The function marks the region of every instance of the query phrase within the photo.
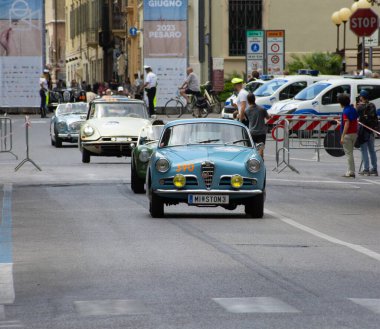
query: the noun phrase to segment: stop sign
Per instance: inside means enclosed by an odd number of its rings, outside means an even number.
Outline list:
[[[361,37],[370,36],[377,30],[379,26],[379,22],[377,14],[370,9],[358,9],[350,16],[350,28],[357,36]]]

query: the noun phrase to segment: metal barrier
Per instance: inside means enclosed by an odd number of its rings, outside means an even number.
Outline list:
[[[375,138],[380,138],[380,132],[367,126],[360,122],[359,123],[360,125],[366,128],[371,131],[375,134]],[[362,159],[359,167],[359,172],[361,172],[363,167],[363,161]],[[380,153],[380,146],[377,148],[375,148],[375,151],[376,153]],[[380,127],[380,121],[379,123],[379,129]]]
[[[320,150],[324,149],[329,154],[336,157],[343,156],[344,152],[340,142],[340,125],[339,118],[335,116],[325,116],[288,115],[284,116],[274,116],[267,122],[274,125],[272,131],[272,136],[276,144],[276,167],[273,169],[279,173],[288,168],[295,172],[300,173],[297,169],[290,164],[290,154],[291,150],[313,150],[316,155],[316,161],[320,162]]]
[[[15,155],[12,151],[12,138],[13,134],[12,125],[12,121],[11,119],[6,117],[2,117],[1,119],[0,117],[0,153],[9,153],[13,155],[16,159],[18,159],[17,155]]]

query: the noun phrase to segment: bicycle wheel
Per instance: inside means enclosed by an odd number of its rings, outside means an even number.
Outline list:
[[[221,101],[220,100],[216,94],[214,94],[213,96],[212,94],[213,106],[213,111],[218,114],[220,114],[222,109]]]
[[[183,105],[178,99],[172,98],[166,103],[164,108],[164,112],[168,118],[180,117],[182,115],[183,111]]]

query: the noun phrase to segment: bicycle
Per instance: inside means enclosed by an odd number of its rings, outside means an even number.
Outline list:
[[[195,117],[207,117],[210,111],[210,106],[207,100],[201,104],[199,101],[203,101],[200,98],[194,95],[189,95],[191,99],[190,103],[188,105],[186,99],[180,94],[178,89],[176,96],[172,98],[167,101],[164,107],[164,113],[168,118],[181,117],[185,112],[190,113]]]
[[[219,99],[217,94],[212,88],[212,86],[210,82],[208,81],[201,87],[204,87],[204,96],[208,101],[212,111],[218,114],[221,113],[222,107],[220,99]]]

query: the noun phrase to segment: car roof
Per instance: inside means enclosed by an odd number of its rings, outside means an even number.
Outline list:
[[[315,83],[328,83],[332,85],[339,85],[343,83],[362,84],[367,84],[380,85],[380,79],[372,78],[361,78],[341,77],[343,78],[332,79],[326,80],[322,80]]]
[[[247,127],[244,124],[238,121],[234,120],[230,120],[219,118],[221,119],[213,118],[198,118],[196,119],[184,119],[176,120],[166,123],[165,127],[170,127],[178,125],[188,124],[203,123],[212,123],[227,124],[239,126],[243,127]]]

